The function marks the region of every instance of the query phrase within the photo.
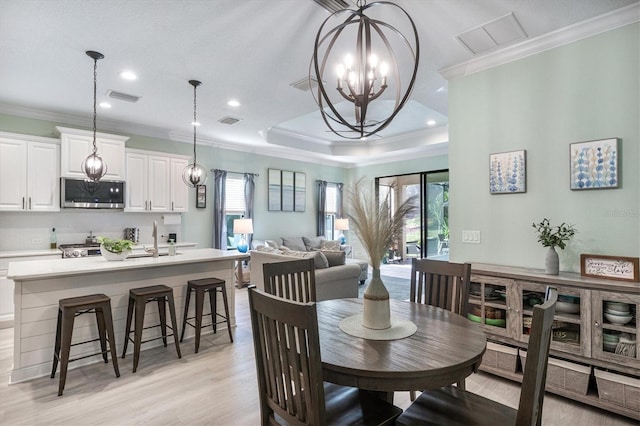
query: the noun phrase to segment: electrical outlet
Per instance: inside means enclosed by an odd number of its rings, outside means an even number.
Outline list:
[[[462,242],[465,243],[480,244],[481,240],[480,235],[480,231],[478,230],[463,230],[462,233]]]
[[[34,238],[31,240],[31,244],[34,245],[42,244],[43,240],[40,238]]]

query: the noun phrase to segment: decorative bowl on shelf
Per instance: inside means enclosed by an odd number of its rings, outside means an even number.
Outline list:
[[[608,309],[605,309],[605,313],[608,313],[613,315],[622,316],[626,316],[631,315],[629,311],[623,311],[615,310],[610,308],[606,308]]]
[[[576,314],[580,312],[580,304],[567,302],[562,302],[558,300],[556,303],[556,311],[560,313],[569,313]]]
[[[613,324],[622,325],[626,324],[631,321],[634,317],[630,314],[626,315],[616,315],[605,312],[604,315],[607,320]]]
[[[607,309],[628,313],[630,308],[628,303],[606,301],[605,304],[605,309]]]

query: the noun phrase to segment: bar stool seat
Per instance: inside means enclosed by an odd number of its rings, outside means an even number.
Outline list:
[[[228,333],[232,343],[233,339],[231,328],[229,321],[229,312],[225,281],[217,278],[212,277],[188,281],[186,300],[185,302],[181,337],[180,340],[182,343],[187,324],[195,328],[195,354],[199,350],[202,325],[202,317],[205,315],[211,315],[213,332],[216,333],[218,324],[227,323]],[[196,294],[195,317],[188,317],[191,292],[195,291]],[[225,311],[225,315],[217,313],[217,293],[221,291]],[[205,291],[209,293],[209,297],[211,309],[210,314],[203,314],[204,300]],[[188,321],[195,318],[195,325]]]
[[[139,363],[141,344],[158,339],[162,339],[165,347],[167,347],[167,337],[173,335],[178,358],[182,358],[177,336],[176,327],[177,322],[176,318],[174,298],[172,288],[164,285],[154,285],[145,287],[130,289],[129,296],[126,326],[123,352],[122,357],[124,360],[126,353],[129,341],[134,343],[133,373],[135,373]],[[146,303],[157,301],[160,323],[149,327],[144,327],[144,319]],[[142,341],[143,331],[154,327],[161,327],[161,335],[157,337]],[[167,325],[166,316],[166,303],[169,303],[169,311],[171,318],[171,326]],[[134,314],[135,309],[135,319],[134,330],[131,330],[131,325]],[[171,329],[172,333],[167,335],[167,328]],[[134,339],[129,338],[132,331],[134,334]]]
[[[105,363],[109,363],[107,354],[110,352],[116,377],[120,377],[117,359],[110,298],[102,293],[77,297],[60,299],[57,320],[56,340],[55,341],[52,372],[50,377],[54,379],[58,364],[60,361],[60,372],[58,396],[62,396],[66,381],[68,365],[71,362],[97,355],[102,355]],[[78,342],[71,344],[75,317],[87,313],[95,313],[99,337],[95,339]],[[100,341],[101,352],[81,356],[73,359],[69,359],[71,347],[96,341]],[[105,347],[108,341],[110,350]]]

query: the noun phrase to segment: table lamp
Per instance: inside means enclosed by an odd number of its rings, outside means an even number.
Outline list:
[[[246,234],[253,234],[253,228],[252,219],[234,219],[233,234],[240,234],[241,237],[237,245],[238,252],[245,253],[248,251],[248,244],[246,238]]]
[[[346,237],[342,231],[350,230],[349,229],[349,219],[345,218],[340,218],[342,219],[336,219],[335,224],[335,226],[336,230],[341,231],[338,237],[338,241],[339,240],[341,245],[345,245],[346,243]]]

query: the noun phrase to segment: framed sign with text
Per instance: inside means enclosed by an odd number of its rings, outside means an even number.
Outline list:
[[[633,282],[640,282],[639,271],[639,258],[615,256],[598,255],[592,254],[581,254],[581,275],[587,277],[591,277]]]

